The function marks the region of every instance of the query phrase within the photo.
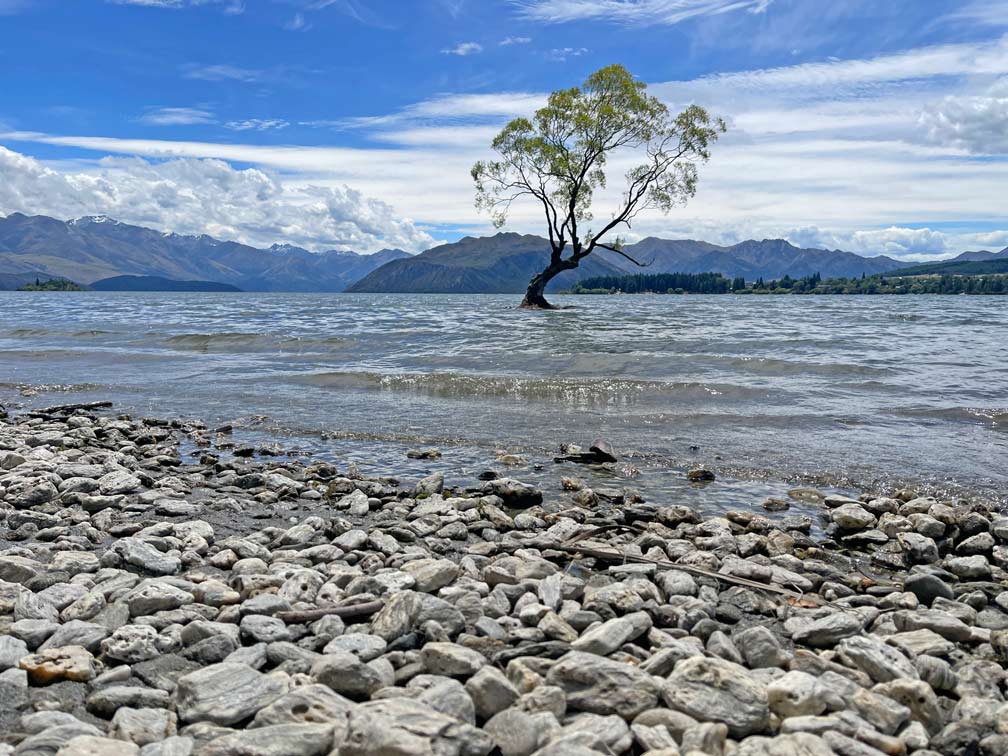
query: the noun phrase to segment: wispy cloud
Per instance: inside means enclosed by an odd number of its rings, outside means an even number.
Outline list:
[[[953,10],[941,17],[938,21],[962,21],[982,24],[994,27],[1008,27],[1008,0],[972,0],[961,7]]]
[[[221,5],[224,13],[231,15],[236,15],[244,12],[245,8],[243,0],[104,0],[110,4],[172,9],[180,9],[184,8],[214,5]]]
[[[237,131],[261,131],[280,130],[286,128],[290,125],[286,120],[280,119],[257,119],[253,118],[239,121],[229,121],[224,124],[226,128]]]
[[[461,42],[453,47],[442,49],[440,53],[461,56],[466,56],[480,53],[484,50],[481,44],[474,42]]]
[[[566,62],[569,58],[578,57],[588,52],[588,49],[583,47],[577,48],[566,47],[564,48],[555,48],[548,51],[545,55],[547,59],[559,62]]]
[[[225,81],[229,80],[253,83],[261,80],[263,76],[263,70],[251,69],[225,64],[204,65],[192,63],[184,65],[182,69],[185,78],[198,80],[213,81]]]
[[[307,31],[311,28],[311,24],[307,20],[304,14],[297,12],[290,20],[284,24],[284,29],[291,31]]]
[[[184,125],[211,124],[216,122],[214,114],[206,109],[187,107],[165,107],[149,111],[139,119],[142,122],[149,125],[169,126]]]
[[[519,45],[531,43],[532,41],[531,37],[519,36],[508,36],[501,40],[498,45],[502,46]]]
[[[636,25],[673,25],[698,17],[716,15],[742,10],[752,13],[765,12],[773,0],[516,0],[520,16],[529,20],[547,23],[560,23],[576,21],[607,21],[616,23]]]

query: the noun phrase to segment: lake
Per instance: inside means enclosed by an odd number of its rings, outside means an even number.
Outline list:
[[[110,398],[120,411],[236,424],[238,441],[268,442],[359,465],[366,472],[409,475],[442,468],[461,483],[494,463],[496,449],[506,449],[530,460],[516,477],[557,479],[552,459],[562,443],[608,438],[637,470],[589,471],[563,467],[671,500],[684,494],[705,506],[751,505],[753,497],[784,492],[796,481],[842,490],[909,484],[1001,497],[1008,488],[1008,314],[1005,298],[953,296],[857,297],[612,296],[555,298],[571,308],[549,313],[516,310],[518,296],[464,295],[1,293],[0,298],[0,402],[11,408]],[[718,471],[720,480],[708,489],[687,488],[681,472],[700,463]],[[435,444],[445,455],[440,461],[406,460],[406,449]]]

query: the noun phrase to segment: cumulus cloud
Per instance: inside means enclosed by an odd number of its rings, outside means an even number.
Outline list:
[[[450,48],[442,49],[440,53],[461,56],[467,56],[473,54],[477,54],[483,51],[483,47],[479,43],[473,42],[462,42]]]
[[[519,0],[520,15],[529,20],[548,23],[559,23],[575,21],[607,21],[626,24],[647,25],[673,25],[698,17],[718,15],[744,9],[752,13],[763,13],[773,0]]]
[[[989,155],[998,154],[1008,154],[1008,78],[1003,78],[981,95],[967,96],[952,95],[930,105],[921,112],[919,122],[930,141],[967,150],[972,153]]]
[[[390,205],[346,186],[291,185],[260,169],[237,170],[223,160],[183,158],[154,163],[140,158],[108,158],[70,170],[56,170],[31,157],[0,147],[0,213],[44,214],[62,218],[90,215],[107,215],[129,223],[186,234],[202,234],[262,246],[284,241],[317,250],[339,248],[368,252],[394,246],[415,252],[433,245],[436,240],[409,220],[398,215]]]
[[[883,254],[895,257],[931,256],[948,254],[952,251],[946,234],[926,228],[919,229],[893,226],[885,229],[863,230],[844,232],[824,230],[814,226],[810,226],[791,230],[784,235],[797,246],[836,249],[869,255]]]

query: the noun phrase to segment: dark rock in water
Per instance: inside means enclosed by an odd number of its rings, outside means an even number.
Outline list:
[[[411,459],[430,460],[439,459],[442,457],[442,453],[437,448],[429,448],[425,449],[416,449],[407,451],[406,456]]]
[[[785,511],[790,509],[790,504],[785,500],[773,497],[769,497],[762,504],[763,508],[768,511]]]
[[[924,604],[930,606],[936,598],[954,599],[955,595],[951,587],[935,575],[927,573],[919,573],[908,576],[904,582],[904,590],[913,594]]]
[[[704,468],[696,468],[688,471],[687,478],[690,482],[707,482],[714,481],[716,478],[715,474],[711,471]]]
[[[496,471],[492,470],[485,470],[478,475],[478,479],[482,481],[490,481],[498,479],[501,476]]]
[[[616,452],[611,443],[603,439],[596,439],[590,447],[590,452],[592,452],[600,462],[607,463],[615,463],[617,460]]]

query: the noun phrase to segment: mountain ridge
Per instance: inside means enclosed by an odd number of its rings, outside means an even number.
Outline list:
[[[207,235],[189,236],[163,232],[120,222],[106,216],[91,216],[65,221],[45,216],[31,216],[15,213],[0,220],[0,269],[7,275],[41,273],[49,277],[65,277],[83,284],[123,275],[152,276],[178,280],[216,281],[250,291],[341,291],[376,267],[391,260],[410,256],[402,250],[385,250],[369,255],[337,250],[315,253],[293,245],[279,245],[265,250],[236,242],[219,240]]]
[[[85,284],[119,276],[148,276],[180,281],[220,282],[247,291],[454,293],[520,293],[548,259],[549,243],[537,235],[503,232],[487,237],[466,237],[413,255],[393,248],[368,255],[338,250],[314,253],[292,244],[276,244],[264,249],[203,235],[183,235],[127,224],[106,216],[88,216],[68,221],[16,213],[0,219],[0,287],[35,278],[65,278]],[[642,269],[613,252],[598,249],[576,269],[560,274],[550,285],[550,291],[567,288],[583,278],[600,275],[624,275],[631,272],[666,273],[718,272],[730,277],[775,279],[787,275],[797,278],[818,273],[824,278],[871,276],[920,264],[884,256],[868,257],[845,251],[798,247],[783,239],[747,240],[728,246],[698,240],[647,237],[625,248],[626,253],[648,265]],[[1008,254],[1008,249],[1001,252],[971,251],[941,263],[980,262]]]

